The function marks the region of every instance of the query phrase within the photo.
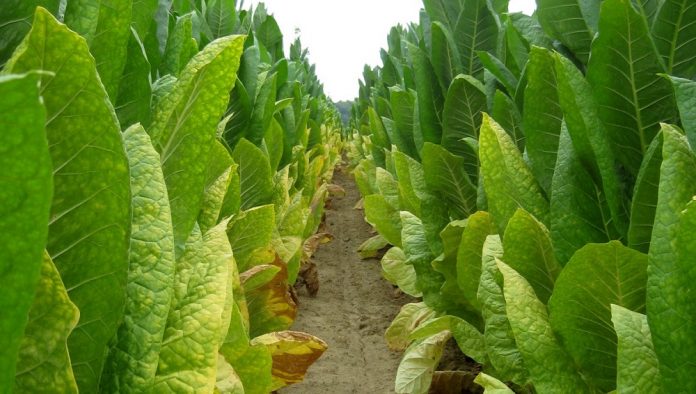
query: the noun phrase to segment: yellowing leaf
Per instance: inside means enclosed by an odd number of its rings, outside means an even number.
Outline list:
[[[274,380],[273,391],[291,384],[297,383],[303,380],[308,369],[324,352],[329,346],[322,340],[307,333],[288,331],[270,333],[254,338],[251,342],[252,345],[265,345],[270,351],[273,361],[272,373]]]

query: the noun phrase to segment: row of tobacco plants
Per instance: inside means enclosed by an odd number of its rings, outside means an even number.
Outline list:
[[[425,0],[420,23],[391,29],[381,68],[366,68],[358,100],[353,109],[353,135],[349,148],[367,219],[380,234],[363,246],[365,253],[392,244],[381,261],[385,277],[422,302],[405,305],[385,335],[392,348],[405,350],[396,378],[397,393],[426,393],[430,385],[444,385],[464,372],[434,372],[446,341],[453,337],[462,352],[480,366],[476,382],[488,392],[591,393],[605,392],[658,393],[696,392],[696,201],[696,106],[696,50],[696,3],[676,0],[538,0],[535,16],[507,12],[507,0]]]
[[[132,392],[265,393],[301,380],[305,370],[326,348],[325,342],[308,334],[287,331],[297,312],[289,290],[316,243],[328,186],[340,148],[340,126],[336,110],[329,104],[298,40],[286,58],[278,23],[260,5],[254,12],[237,9],[233,0],[84,2],[80,1],[35,0],[0,4],[0,161],[4,170],[0,180],[0,311],[0,392]]]

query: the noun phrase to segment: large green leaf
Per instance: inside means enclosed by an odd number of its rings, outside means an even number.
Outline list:
[[[405,210],[409,211],[417,216],[421,217],[421,202],[428,198],[429,193],[426,185],[424,169],[421,163],[401,152],[395,151],[392,155],[397,179],[399,184],[400,206],[401,210]]]
[[[231,362],[232,365],[242,381],[244,388],[244,394],[266,394],[272,391],[272,357],[269,349],[265,345],[260,344],[252,346],[248,346],[243,354],[237,359]]]
[[[247,209],[271,203],[273,187],[272,173],[269,162],[269,158],[257,147],[245,139],[239,141],[232,154],[234,161],[239,164],[239,170],[241,186],[241,209]]]
[[[250,262],[253,252],[257,249],[268,246],[271,241],[276,226],[274,209],[274,205],[264,205],[241,212],[231,220],[228,230],[227,230],[230,243],[234,251],[235,258],[241,272],[249,268]]]
[[[442,136],[442,129],[440,115],[443,107],[444,101],[443,93],[440,87],[434,72],[433,67],[426,53],[422,50],[414,45],[408,44],[408,51],[415,70],[415,79],[418,92],[417,99],[417,107],[418,119],[422,136],[424,142],[440,143]]]
[[[473,77],[460,75],[455,78],[449,86],[444,106],[443,117],[443,125],[442,146],[457,155],[464,157],[468,165],[477,167],[478,161],[475,152],[468,148],[463,139],[468,138],[477,139],[483,113],[487,107],[486,97],[483,85]]]
[[[613,219],[606,200],[607,196],[601,186],[598,186],[579,158],[572,141],[564,126],[560,136],[558,151],[558,157],[551,190],[551,218],[550,229],[556,256],[561,264],[565,264],[578,249],[591,242],[601,243],[620,238],[614,227]]]
[[[154,383],[151,389],[157,392],[212,392],[216,381],[217,352],[221,344],[219,340],[228,284],[230,259],[232,259],[232,251],[225,232],[227,223],[223,222],[203,235],[195,226],[184,253],[176,262],[176,277],[174,283],[174,294],[165,330]]]
[[[0,387],[11,387],[14,377],[16,358],[41,271],[42,254],[48,233],[49,214],[53,189],[51,159],[44,129],[46,113],[39,96],[38,84],[39,75],[10,75],[0,76],[0,131],[0,165],[5,170],[0,182],[0,237],[5,240],[5,247],[0,248],[0,285],[3,289],[0,299],[0,309],[4,311],[0,324],[0,348],[5,349],[0,357]]]
[[[696,82],[680,78],[672,77],[669,79],[671,79],[674,89],[681,122],[686,133],[688,141],[692,148],[696,147]]]
[[[456,316],[448,315],[444,315],[427,321],[411,333],[409,337],[413,340],[423,339],[441,332],[447,330],[451,332],[458,345],[464,354],[481,364],[486,364],[487,359],[485,342],[483,335],[473,326],[466,321]]]
[[[493,110],[491,115],[496,122],[502,127],[503,127],[515,142],[519,150],[523,151],[525,147],[525,134],[523,130],[523,118],[515,102],[506,94],[499,90],[496,89],[493,101]]]
[[[462,59],[463,73],[469,75],[473,76],[481,80],[483,75],[483,67],[477,55],[477,51],[489,51],[494,52],[497,46],[498,34],[498,23],[495,15],[488,7],[488,2],[485,0],[465,0],[463,3],[463,11],[459,14],[453,34],[457,38],[458,50]]]
[[[647,280],[647,256],[614,241],[607,244],[589,244],[576,252],[558,277],[554,291],[548,303],[551,323],[568,353],[574,358],[591,385],[605,392],[614,389],[616,381],[616,337],[611,322],[611,303],[639,312],[643,311],[645,303],[645,284]]]
[[[456,23],[460,12],[461,12],[461,7],[460,2],[455,2],[443,0],[423,0],[424,7],[432,21],[443,24],[443,26],[450,27]]]
[[[139,122],[145,127],[149,126],[151,114],[152,87],[150,78],[151,66],[146,54],[141,40],[133,29],[129,38],[125,65],[120,80],[118,94],[115,103],[116,111],[120,122],[123,127],[129,126]]]
[[[398,182],[390,172],[380,167],[376,168],[376,183],[379,190],[379,194],[383,196],[388,204],[395,210],[399,210],[400,205],[399,200],[399,193]]]
[[[46,131],[53,164],[54,194],[47,247],[72,300],[80,310],[80,322],[69,338],[68,343],[76,379],[81,391],[96,391],[106,353],[107,344],[113,336],[123,315],[127,271],[131,214],[129,169],[116,116],[97,74],[95,64],[83,39],[56,20],[44,9],[38,7],[31,31],[5,67],[8,72],[20,72],[39,69],[48,71],[53,74],[42,74],[40,84],[47,114]]]
[[[376,228],[379,233],[391,244],[395,246],[401,246],[402,242],[402,229],[399,211],[388,204],[384,197],[378,194],[369,195],[364,198],[364,208],[366,221]]]
[[[612,304],[611,309],[611,320],[618,339],[617,346],[617,376],[616,385],[618,393],[630,393],[645,394],[662,392],[660,383],[659,364],[652,342],[647,317],[640,313]]]
[[[193,17],[194,13],[189,13],[181,16],[175,17],[176,21],[166,38],[166,46],[162,56],[162,60],[159,69],[161,75],[167,74],[178,77],[186,65],[190,58],[190,46],[192,38],[193,22]]]
[[[36,288],[36,293],[32,306],[28,313],[28,321],[19,353],[11,355],[17,356],[17,370],[14,382],[14,392],[39,392],[49,388],[57,392],[66,393],[77,393],[77,387],[71,366],[67,345],[67,337],[75,327],[79,319],[79,310],[70,300],[59,274],[48,254],[44,254],[41,269],[41,277]],[[11,391],[12,385],[11,381],[3,388]]]
[[[484,114],[481,130],[479,154],[481,163],[481,171],[490,211],[497,223],[498,229],[502,232],[510,219],[518,208],[523,208],[543,223],[547,221],[549,207],[540,187],[511,138],[497,123],[488,116]]]
[[[467,174],[464,167],[465,159],[449,152],[441,146],[426,142],[423,147],[421,154],[426,183],[432,194],[436,195],[445,200],[452,215],[458,219],[463,219],[476,210],[477,189],[472,183]]]
[[[210,28],[214,38],[217,38],[233,34],[238,22],[238,18],[235,5],[235,0],[211,0],[206,3],[206,20]]]
[[[507,68],[503,61],[499,59],[495,56],[488,52],[478,50],[477,55],[485,68],[504,88],[510,96],[515,96],[518,87],[520,83],[519,79]]]
[[[131,32],[131,21],[133,0],[101,0],[96,30],[93,37],[89,42],[91,55],[95,58],[99,75],[112,102],[116,102],[122,75],[126,62]]]
[[[556,53],[556,73],[559,99],[569,134],[572,140],[572,144],[580,162],[586,169],[596,185],[601,185],[604,197],[610,210],[613,222],[619,234],[623,236],[626,231],[628,221],[622,188],[620,184],[611,144],[604,125],[600,120],[598,113],[598,106],[593,96],[593,90],[583,75],[572,62]]]
[[[382,272],[384,278],[393,284],[398,286],[403,292],[414,297],[421,297],[423,293],[416,288],[416,272],[413,266],[408,264],[406,256],[401,248],[395,247],[391,247],[384,255],[381,260]]]
[[[509,221],[503,240],[504,252],[503,259],[514,269],[527,279],[541,302],[546,303],[551,295],[555,281],[561,271],[561,267],[556,260],[549,232],[545,226],[524,210],[519,209]]]
[[[175,237],[178,248],[182,246],[192,229],[198,215],[205,185],[207,164],[201,157],[206,157],[214,145],[218,121],[224,113],[229,99],[229,93],[235,82],[235,73],[238,67],[244,38],[240,36],[229,36],[212,42],[192,59],[181,73],[180,77],[173,88],[156,106],[152,126],[148,131],[157,150],[160,154],[171,205]]]
[[[391,109],[396,128],[395,132],[400,136],[399,140],[403,142],[401,146],[397,143],[398,149],[416,160],[419,156],[414,141],[414,121],[418,121],[414,117],[414,104],[415,98],[412,92],[401,90],[393,87],[390,91],[390,99]]]
[[[410,346],[405,352],[404,356],[399,365],[395,381],[395,392],[401,394],[424,394],[428,393],[432,379],[432,375],[436,368],[443,353],[446,342],[450,339],[452,335],[450,331],[445,330],[415,343]]]
[[[155,13],[157,12],[159,0],[133,0],[131,25],[141,39],[144,39],[151,31],[150,29],[155,21]]]
[[[696,53],[690,48],[696,38],[696,24],[692,23],[696,18],[696,4],[687,0],[663,0],[652,25],[652,36],[656,47],[663,59],[668,74],[680,77],[692,79],[696,76]]]
[[[655,220],[655,213],[657,204],[659,180],[660,180],[660,169],[663,158],[663,137],[660,132],[654,139],[647,151],[636,180],[631,207],[631,214],[630,223],[628,231],[628,246],[641,252],[648,253],[650,245],[653,225]]]
[[[16,47],[22,40],[31,27],[31,20],[38,5],[43,7],[53,14],[58,14],[61,0],[13,0],[0,3],[0,65],[2,65],[9,59]]]
[[[484,336],[489,360],[501,379],[512,381],[520,385],[527,385],[529,378],[529,374],[525,368],[522,357],[518,349],[512,329],[506,311],[506,303],[503,292],[503,281],[495,260],[503,256],[502,243],[498,234],[487,237],[482,251],[480,284],[477,294],[485,324]]]
[[[533,289],[521,275],[501,261],[497,260],[497,266],[503,276],[504,284],[503,288],[506,305],[506,311],[518,347],[535,388],[539,392],[564,392],[585,393],[590,391],[575,368],[572,360],[563,349],[556,338],[550,324],[546,307],[536,296]]]
[[[543,189],[550,194],[552,179],[556,163],[560,132],[563,115],[558,98],[556,78],[554,70],[554,60],[552,52],[544,48],[532,47],[526,69],[527,79],[527,85],[524,92],[524,108],[523,117],[527,154],[529,158],[531,168]]]
[[[489,235],[496,234],[497,232],[492,216],[486,212],[480,211],[471,215],[467,220],[466,226],[461,235],[456,257],[456,275],[459,288],[462,293],[463,298],[476,307],[480,307],[477,297],[482,270],[481,263],[483,245]]]
[[[644,154],[652,140],[659,130],[659,123],[673,121],[675,117],[675,102],[668,81],[656,74],[666,71],[662,65],[650,36],[645,20],[636,12],[629,0],[608,0],[603,2],[598,37],[593,45],[591,59],[588,66],[587,78],[592,88],[598,107],[598,114],[605,126],[616,156],[631,174],[637,175]]]
[[[383,125],[382,121],[373,107],[369,107],[367,112],[368,112],[369,123],[371,132],[372,152],[373,160],[378,167],[385,167],[385,154],[384,150],[391,148],[391,143]]]
[[[425,322],[437,316],[436,312],[434,311],[423,302],[406,304],[402,307],[386,331],[384,336],[388,346],[392,351],[402,351],[406,349],[411,342],[410,337],[412,332]]]
[[[547,34],[563,43],[581,62],[586,64],[589,58],[591,45],[597,26],[597,18],[599,14],[600,0],[537,0],[537,14],[540,22]]]
[[[402,211],[400,214],[402,231],[401,232],[402,248],[407,258],[407,263],[412,265],[416,273],[416,288],[423,293],[423,301],[435,310],[441,310],[443,306],[439,291],[444,281],[442,275],[434,270],[431,264],[434,257],[428,243],[422,221],[414,215],[408,212]]]
[[[154,149],[146,132],[140,125],[135,125],[124,132],[124,142],[130,165],[133,216],[131,223],[132,229],[130,245],[129,270],[126,291],[126,306],[124,320],[117,331],[117,341],[111,348],[100,383],[101,389],[106,392],[117,392],[121,390],[146,390],[152,385],[157,369],[157,363],[172,296],[172,286],[175,264],[174,240],[169,201],[159,156]],[[145,309],[142,305],[152,305]]]
[[[276,95],[276,86],[277,74],[264,73],[259,78],[261,84],[257,93],[255,104],[252,111],[250,122],[245,134],[247,139],[256,145],[260,145],[267,128],[270,126],[275,109]]]
[[[432,44],[431,47],[431,57],[434,71],[437,76],[443,91],[451,84],[452,80],[462,69],[460,57],[455,41],[449,28],[440,22],[432,22],[431,29]]]
[[[663,148],[663,161],[661,166],[657,205],[649,255],[649,262],[647,296],[647,314],[660,367],[665,392],[682,391],[688,392],[696,390],[696,382],[693,378],[693,361],[696,357],[696,338],[693,334],[696,301],[688,291],[694,280],[693,257],[693,233],[696,229],[693,218],[695,212],[692,200],[696,192],[696,159],[685,137],[674,126],[664,125],[662,131],[664,139]],[[691,203],[685,212],[686,203]]]

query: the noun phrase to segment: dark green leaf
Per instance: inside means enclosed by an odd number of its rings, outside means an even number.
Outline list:
[[[592,56],[588,66],[587,79],[591,86],[597,105],[599,117],[604,124],[616,157],[632,175],[636,176],[646,150],[659,129],[659,122],[673,122],[676,116],[674,96],[668,81],[656,74],[666,71],[665,70],[652,42],[645,20],[636,12],[629,0],[608,0],[603,2],[600,22],[599,35],[592,48]]]
[[[39,95],[38,74],[0,76],[0,131],[0,165],[5,170],[0,182],[0,234],[5,246],[0,249],[0,286],[3,290],[0,294],[0,309],[4,311],[0,324],[0,348],[4,349],[0,356],[0,387],[10,388],[13,384],[18,351],[27,322],[27,318],[41,273],[41,264],[48,232],[49,214],[53,192],[52,167],[44,126],[46,119],[46,112]]]

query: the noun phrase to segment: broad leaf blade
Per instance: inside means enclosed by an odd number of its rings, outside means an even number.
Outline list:
[[[508,221],[518,208],[523,208],[542,222],[546,222],[548,218],[548,204],[539,185],[522,157],[515,144],[506,132],[487,115],[484,115],[481,131],[479,155],[481,160],[481,171],[491,213],[495,219],[499,230],[503,231]]]
[[[241,189],[241,209],[247,209],[271,203],[273,186],[272,173],[270,166],[268,157],[257,147],[245,139],[239,141],[232,154],[234,161],[239,164],[239,170]]]
[[[130,165],[133,216],[131,221],[132,231],[130,244],[129,269],[126,291],[126,306],[124,320],[117,331],[117,341],[110,351],[100,383],[101,391],[116,392],[120,390],[146,390],[152,385],[157,369],[157,363],[172,296],[172,286],[175,264],[174,237],[168,196],[159,156],[154,149],[146,132],[140,125],[135,125],[124,132],[124,142]],[[143,308],[143,305],[152,305],[152,308]]]
[[[414,297],[422,297],[423,293],[416,288],[416,272],[412,265],[407,264],[406,260],[406,256],[400,248],[396,247],[391,247],[384,255],[381,260],[382,272],[385,279],[398,286],[401,291]]]
[[[598,105],[598,114],[605,126],[616,156],[631,174],[637,175],[643,157],[650,143],[659,130],[659,122],[672,122],[676,115],[674,98],[668,82],[657,74],[665,71],[657,54],[644,19],[636,12],[629,0],[608,0],[603,2],[598,37],[593,45],[591,61],[588,66],[587,78],[593,89],[593,93]]]
[[[696,82],[680,78],[670,77],[675,93],[682,125],[686,133],[689,143],[692,148],[696,147]]]
[[[504,293],[507,314],[518,347],[535,388],[538,392],[562,392],[569,390],[576,392],[590,392],[579,373],[575,369],[571,359],[561,347],[555,337],[549,321],[546,306],[539,301],[529,283],[518,273],[501,261],[497,259],[497,266],[504,278]]]
[[[235,258],[240,271],[244,271],[250,268],[250,260],[254,251],[261,248],[267,247],[271,241],[275,227],[275,217],[273,205],[264,205],[241,212],[231,220],[227,231],[229,240],[234,252]]]
[[[426,183],[433,195],[440,196],[447,204],[454,217],[458,219],[464,219],[476,210],[476,201],[477,191],[465,171],[465,159],[449,152],[441,146],[430,143],[425,143],[421,154]]]
[[[600,0],[581,1],[577,0],[537,0],[538,14],[539,20],[545,31],[552,37],[558,40],[571,50],[582,63],[586,64],[589,58],[591,45],[596,28],[596,19],[599,12]],[[595,22],[593,27],[591,20]]]
[[[53,75],[42,75],[40,84],[47,113],[46,129],[54,171],[54,195],[47,247],[72,300],[80,310],[80,322],[69,338],[68,343],[78,385],[81,391],[96,391],[106,353],[107,345],[114,334],[123,315],[127,270],[131,211],[129,169],[116,116],[97,74],[95,64],[83,39],[53,18],[46,10],[38,7],[32,29],[6,66],[7,72],[20,72],[39,69],[50,71]]]
[[[544,190],[551,195],[551,184],[556,164],[559,139],[563,114],[558,97],[553,54],[549,50],[532,46],[526,70],[527,76],[527,84],[524,94],[524,107],[523,118],[527,153],[529,157],[530,167]]]
[[[561,267],[556,260],[549,232],[545,226],[524,210],[519,209],[508,223],[503,240],[504,252],[503,259],[514,269],[527,279],[534,289],[537,296],[543,303],[547,302],[553,290],[555,281],[561,271]]]
[[[616,385],[616,336],[611,324],[611,305],[615,304],[639,312],[643,310],[645,302],[645,284],[647,280],[647,256],[613,241],[607,244],[589,244],[575,253],[558,278],[553,294],[548,304],[553,328],[560,338],[565,348],[583,370],[590,384],[603,391],[611,391]]]
[[[402,232],[401,220],[399,215],[399,211],[387,203],[384,197],[378,194],[365,196],[364,202],[364,206],[366,221],[376,228],[379,233],[391,244],[395,246],[401,246],[402,242]]]
[[[481,306],[481,310],[485,323],[484,335],[489,359],[501,378],[522,385],[527,385],[529,378],[529,373],[525,367],[522,357],[517,345],[506,311],[506,303],[503,292],[503,281],[495,260],[503,257],[502,243],[499,236],[495,235],[487,237],[482,253],[482,259],[481,278],[477,295]]]
[[[564,117],[574,150],[577,154],[579,160],[597,185],[601,185],[614,225],[621,236],[625,235],[628,221],[623,192],[620,184],[611,143],[604,125],[601,121],[598,112],[598,105],[593,97],[593,90],[583,75],[571,61],[555,54],[559,101],[563,110]]]
[[[657,204],[659,180],[660,180],[660,169],[663,159],[663,137],[660,132],[654,139],[647,151],[636,180],[631,207],[631,214],[630,223],[628,231],[628,246],[644,253],[648,253],[650,246],[653,225],[655,220],[655,213]]]
[[[645,394],[662,392],[660,383],[659,364],[652,342],[650,330],[646,315],[612,304],[611,309],[611,319],[618,339],[617,366],[617,378],[616,383],[617,393],[630,393]]]
[[[449,86],[444,106],[443,119],[443,125],[442,146],[454,154],[464,157],[468,166],[478,167],[478,156],[467,147],[463,139],[468,138],[478,139],[478,133],[482,119],[482,113],[487,109],[487,103],[483,85],[477,80],[470,76],[457,76]]]
[[[497,230],[492,216],[486,212],[480,211],[471,215],[467,220],[466,226],[461,235],[456,257],[456,274],[458,285],[464,299],[465,299],[479,310],[480,306],[477,297],[482,270],[481,263],[483,246],[488,236],[493,234],[497,234]]]
[[[0,387],[11,387],[14,377],[17,354],[27,322],[27,317],[41,272],[42,256],[48,233],[49,213],[53,191],[52,166],[44,128],[46,113],[39,96],[38,75],[12,75],[0,76],[0,130],[4,130],[0,136],[0,164],[5,171],[0,181],[0,234],[5,245],[0,251],[0,286],[3,290],[0,299],[0,309],[4,311],[0,324],[0,348],[4,349],[0,358]]]
[[[15,0],[0,3],[0,38],[0,65],[3,65],[9,59],[16,47],[22,40],[31,27],[31,20],[37,7],[40,6],[45,8],[54,15],[58,14],[61,0]]]
[[[614,227],[613,219],[606,199],[607,197],[602,187],[597,185],[594,179],[583,164],[565,127],[562,129],[558,149],[558,157],[551,190],[551,217],[550,230],[556,256],[563,266],[578,249],[591,242],[601,243],[620,238]]]
[[[647,294],[647,314],[657,355],[660,362],[660,370],[663,380],[663,387],[666,392],[675,391],[696,391],[696,383],[693,379],[693,360],[696,356],[696,339],[693,335],[695,303],[693,297],[684,292],[693,282],[693,256],[688,255],[693,252],[693,238],[689,238],[696,227],[693,222],[693,202],[685,212],[685,207],[696,194],[696,159],[685,137],[673,126],[663,125],[663,161],[661,166],[657,205],[650,249]]]
[[[158,362],[156,379],[152,388],[155,391],[212,391],[216,381],[216,366],[223,312],[228,287],[229,261],[233,256],[225,231],[227,223],[223,222],[203,235],[195,228],[183,254],[176,262],[176,276],[174,286],[174,296],[168,318]]]
[[[265,345],[269,350],[273,360],[273,366],[272,371],[274,382],[274,390],[293,384],[301,382],[308,369],[326,350],[328,346],[324,341],[309,334],[299,332],[287,331],[275,332],[254,338],[251,342],[252,345]]]
[[[177,248],[182,246],[192,229],[199,212],[206,179],[207,162],[199,158],[207,156],[214,145],[218,121],[224,113],[229,99],[229,93],[235,82],[235,73],[238,67],[244,39],[240,36],[230,36],[214,41],[196,55],[181,73],[180,78],[170,92],[157,105],[152,125],[148,131],[161,157],[163,170],[168,187]]]
[[[693,79],[696,75],[696,53],[692,50],[691,46],[696,38],[696,24],[692,23],[696,18],[696,4],[690,1],[680,0],[663,0],[652,25],[652,36],[656,47],[663,59],[668,74],[689,79]]]
[[[498,25],[495,14],[488,7],[488,2],[484,0],[466,0],[463,5],[463,10],[460,14],[454,29],[454,36],[458,38],[458,51],[462,59],[463,73],[469,75],[473,76],[481,80],[483,75],[483,67],[477,55],[477,51],[486,51],[495,52],[498,38]]]
[[[408,348],[398,368],[395,383],[395,392],[406,394],[424,394],[428,392],[434,371],[443,353],[445,344],[450,338],[452,334],[448,331],[444,331],[415,343]]]
[[[79,319],[79,310],[70,300],[59,274],[49,256],[45,253],[41,269],[41,274],[33,304],[28,314],[28,322],[17,358],[17,372],[14,383],[14,392],[39,392],[49,387],[53,390],[63,393],[77,393],[77,386],[70,362],[67,345],[67,338],[76,325]],[[6,388],[13,387],[10,383]]]

